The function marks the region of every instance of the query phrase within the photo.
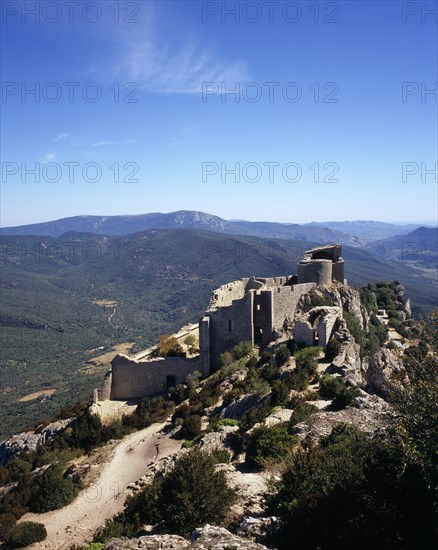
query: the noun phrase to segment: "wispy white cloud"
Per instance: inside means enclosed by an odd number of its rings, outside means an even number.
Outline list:
[[[56,154],[53,152],[47,152],[40,160],[40,161],[42,164],[46,164],[50,162],[53,162],[56,158]]]
[[[156,12],[156,8],[145,2],[146,7],[141,19],[142,23],[131,26],[120,27],[120,32],[112,35],[118,43],[117,54],[112,58],[114,77],[137,83],[145,91],[160,93],[202,93],[203,83],[210,82],[232,84],[236,82],[246,82],[250,80],[245,62],[238,60],[223,59],[214,48],[203,43],[200,36],[188,30],[184,33],[171,28],[171,19]]]
[[[53,141],[61,141],[69,137],[69,134],[64,132],[59,132],[56,137],[55,137]]]

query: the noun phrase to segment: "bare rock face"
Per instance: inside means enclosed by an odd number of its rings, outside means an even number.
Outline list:
[[[383,399],[377,396],[366,395],[355,398],[355,407],[348,407],[345,409],[337,411],[321,411],[314,414],[311,418],[309,424],[303,423],[297,424],[294,428],[293,433],[302,439],[307,438],[312,441],[317,442],[322,437],[329,435],[334,427],[340,423],[350,424],[367,433],[374,434],[385,428],[391,420],[392,416],[392,409]]]
[[[328,366],[327,372],[331,374],[340,374],[346,383],[353,386],[359,386],[363,381],[363,374],[362,361],[360,355],[360,346],[355,341],[347,329],[345,321],[342,320],[340,326],[334,336],[341,344],[340,352],[334,359],[329,367]]]
[[[206,524],[204,527],[196,529],[192,535],[192,541],[190,542],[182,537],[173,535],[156,535],[144,536],[133,539],[122,538],[113,540],[106,544],[105,550],[189,550],[193,549],[202,550],[224,550],[228,548],[235,550],[267,550],[267,547],[250,540],[234,535],[224,528],[219,527]]]
[[[273,475],[267,472],[245,472],[241,471],[231,464],[217,464],[216,469],[224,472],[229,486],[235,490],[237,499],[233,507],[233,511],[237,515],[241,515],[245,514],[250,515],[259,514],[263,513],[264,497],[268,490],[269,480]]]
[[[220,418],[228,418],[237,420],[241,419],[246,410],[253,408],[257,408],[263,405],[264,402],[270,398],[266,397],[261,398],[254,394],[248,394],[243,396],[239,399],[231,403],[221,411]]]
[[[249,537],[256,540],[271,536],[278,530],[278,518],[274,516],[268,517],[245,517],[237,529],[237,534],[241,537]]]
[[[105,550],[184,550],[188,550],[192,548],[190,542],[182,537],[173,535],[151,535],[149,536],[144,536],[133,539],[122,538],[113,540],[106,544]]]
[[[349,313],[357,319],[363,329],[368,330],[368,317],[366,309],[361,303],[360,299],[360,295],[358,291],[348,286],[341,285],[337,290],[340,299],[341,305],[345,311]]]
[[[0,442],[0,466],[5,466],[11,458],[13,459],[17,458],[22,452],[33,451],[36,449],[39,444],[43,444],[55,437],[57,433],[63,429],[74,420],[72,418],[51,423],[38,433],[36,432],[23,432],[19,434],[11,436],[9,439]]]
[[[239,430],[238,426],[221,426],[217,432],[210,432],[203,436],[200,443],[201,449],[207,452],[211,452],[215,450],[228,450],[231,457],[234,453],[234,452],[230,444],[230,434],[231,434]]]
[[[233,534],[223,528],[207,524],[202,528],[196,529],[192,535],[192,548],[202,550],[224,550],[228,548],[235,550],[267,550],[267,547],[253,541],[244,539]]]
[[[399,353],[385,348],[382,348],[369,359],[368,366],[365,377],[367,392],[379,395],[385,398],[390,398],[394,391],[399,390],[406,386],[409,382],[408,376]]]

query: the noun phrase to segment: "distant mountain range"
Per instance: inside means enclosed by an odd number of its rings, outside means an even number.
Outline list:
[[[400,235],[386,239],[374,241],[367,246],[366,248],[375,254],[386,258],[411,263],[427,266],[436,266],[438,257],[438,228],[419,227],[406,235]]]
[[[376,221],[369,221],[361,220],[359,221],[344,221],[340,222],[336,221],[322,222],[313,222],[305,225],[310,225],[329,228],[333,230],[344,232],[363,240],[372,240],[388,238],[408,233],[421,226],[417,224],[412,224],[402,225]]]
[[[122,236],[151,229],[170,229],[179,228],[204,230],[227,234],[256,236],[264,238],[275,238],[323,243],[338,242],[342,244],[362,248],[368,241],[403,235],[419,227],[418,225],[408,225],[404,226],[372,221],[316,222],[305,224],[266,222],[254,222],[239,220],[229,221],[207,213],[185,210],[168,213],[152,213],[136,215],[102,216],[76,216],[47,222],[0,229],[0,235],[29,235],[58,237],[70,231],[118,236]]]

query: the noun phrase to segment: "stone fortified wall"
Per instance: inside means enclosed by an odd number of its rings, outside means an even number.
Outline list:
[[[295,324],[295,336],[309,344],[317,343],[326,346],[339,312],[329,311],[339,308],[321,308],[325,310],[318,313],[318,319],[315,326],[309,318],[301,317],[296,321],[296,309],[302,295],[318,285],[330,286],[335,280],[344,283],[344,266],[340,245],[328,245],[307,251],[298,266],[298,275],[266,278],[246,278],[226,284],[213,291],[208,308],[198,325],[192,325],[181,330],[175,337],[181,341],[189,334],[199,335],[200,355],[188,358],[180,357],[152,358],[157,346],[152,347],[132,357],[117,355],[112,362],[112,371],[108,373],[98,395],[98,399],[131,399],[165,392],[168,388],[185,381],[187,376],[198,369],[204,377],[219,366],[220,355],[242,341],[247,341],[264,346],[275,340],[281,332]]]
[[[144,361],[132,359],[124,355],[117,355],[112,362],[112,381],[110,399],[117,400],[124,400],[140,398],[146,395],[162,394],[171,387],[186,381],[187,376],[200,368],[200,360],[199,356],[191,358],[175,357],[158,358],[154,360]]]

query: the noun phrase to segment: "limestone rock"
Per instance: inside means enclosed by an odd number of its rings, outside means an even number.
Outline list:
[[[254,394],[248,394],[243,396],[239,399],[231,403],[221,411],[220,418],[228,418],[237,420],[241,419],[245,411],[252,408],[257,408],[263,405],[269,398],[268,396],[261,398]]]
[[[24,432],[12,436],[6,440],[0,442],[0,466],[5,466],[11,458],[14,459],[18,457],[22,452],[33,451],[36,449],[39,444],[43,444],[55,437],[57,433],[63,429],[71,423],[73,419],[68,419],[66,420],[62,420],[49,424],[39,433],[30,431],[31,432]]]
[[[376,396],[365,396],[367,395],[356,398],[355,403],[356,407],[348,407],[345,409],[337,411],[320,411],[312,415],[309,424],[303,423],[298,424],[293,428],[293,433],[302,439],[307,438],[313,441],[317,441],[322,437],[330,434],[332,430],[337,424],[342,423],[350,424],[367,433],[373,434],[385,429],[392,419],[392,409],[384,400]]]
[[[237,529],[237,534],[242,537],[250,537],[256,540],[260,540],[262,538],[272,536],[278,528],[278,518],[274,516],[268,517],[245,517]]]
[[[334,359],[329,367],[328,366],[327,372],[331,374],[341,374],[343,377],[345,382],[353,386],[359,386],[363,381],[363,376],[362,361],[360,355],[360,346],[355,341],[348,331],[344,320],[341,325],[341,326],[334,336],[341,344],[340,352]]]
[[[204,527],[196,529],[192,535],[192,548],[200,550],[224,550],[228,548],[235,550],[267,550],[267,547],[253,541],[244,539],[235,535],[234,535],[224,528],[206,524]]]
[[[228,548],[235,550],[267,550],[266,546],[244,538],[234,535],[224,528],[206,524],[204,527],[196,529],[193,533],[191,542],[179,536],[173,535],[150,535],[132,539],[122,538],[112,540],[106,544],[105,550],[188,550],[192,549],[203,550],[224,550]]]
[[[268,472],[247,472],[241,471],[232,464],[217,464],[216,469],[225,473],[227,481],[231,488],[236,490],[237,499],[236,503],[233,507],[233,511],[240,515],[244,514],[251,515],[263,513],[263,503],[264,497],[268,490],[269,479],[273,476]]]
[[[230,451],[232,457],[234,452],[230,444],[230,434],[231,434],[239,429],[238,426],[221,426],[217,432],[210,432],[203,436],[200,443],[201,449],[208,452],[212,452],[214,450],[226,450]]]
[[[104,550],[189,550],[191,547],[191,543],[182,537],[174,535],[151,535],[132,539],[124,538],[116,539],[107,543]]]
[[[409,382],[407,373],[402,361],[401,355],[395,351],[384,348],[382,348],[369,359],[368,367],[365,376],[366,388],[369,393],[374,393],[386,398],[390,397],[393,392],[406,386]]]

